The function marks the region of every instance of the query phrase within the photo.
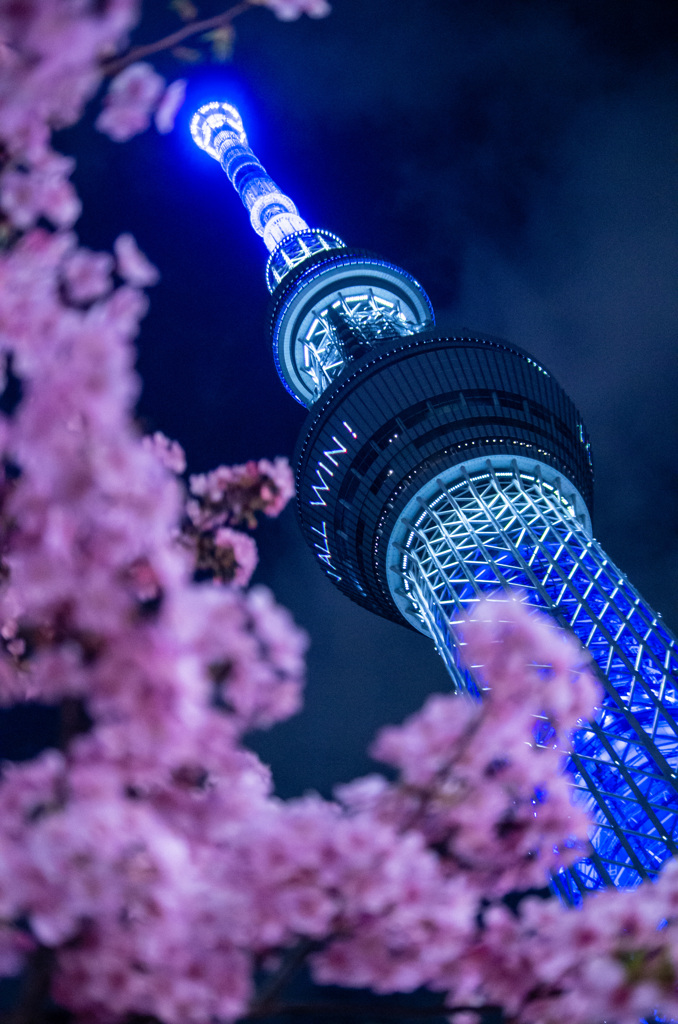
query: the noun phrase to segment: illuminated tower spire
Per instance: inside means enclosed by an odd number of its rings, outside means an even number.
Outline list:
[[[445,338],[435,331],[432,307],[421,286],[400,267],[346,246],[330,233],[309,228],[290,199],[277,188],[249,148],[237,110],[227,104],[212,103],[198,111],[191,126],[196,143],[221,162],[270,251],[266,280],[273,294],[272,339],[277,368],[288,391],[311,409],[297,447],[297,502],[303,533],[326,575],[348,596],[372,611],[430,635],[443,658],[455,689],[478,693],[474,678],[460,667],[454,628],[465,608],[501,587],[517,586],[527,602],[544,609],[588,647],[605,690],[596,717],[576,734],[572,759],[574,786],[596,818],[592,855],[554,880],[564,897],[575,901],[584,890],[611,884],[629,886],[656,874],[666,858],[678,852],[678,643],[592,537],[590,513],[593,476],[589,441],[579,412],[549,372],[520,348],[496,338],[467,333]]]
[[[261,236],[270,253],[281,248],[275,268],[271,267],[274,287],[290,269],[316,251],[343,245],[340,239],[326,232],[313,232],[300,216],[294,202],[277,187],[249,147],[239,112],[231,104],[211,102],[198,109],[191,122],[191,133],[196,144],[220,163],[250,214],[251,227]],[[323,245],[323,240],[331,241],[333,245]],[[284,260],[285,255],[289,255],[289,264]],[[313,245],[318,235],[319,245]],[[278,266],[282,273],[277,274]]]
[[[393,264],[347,247],[336,235],[321,229],[312,229],[302,220],[293,201],[278,188],[249,147],[238,110],[229,104],[212,102],[200,108],[191,121],[191,132],[196,143],[220,163],[250,214],[251,223],[271,252],[266,269],[267,286],[278,300],[273,325],[273,348],[277,369],[286,388],[301,404],[311,405],[351,361],[382,339],[414,334],[433,323],[433,309],[423,289],[411,276]]]

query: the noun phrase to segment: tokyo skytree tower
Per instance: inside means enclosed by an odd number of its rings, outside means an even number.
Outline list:
[[[372,611],[430,635],[445,662],[455,689],[479,693],[472,676],[460,667],[454,628],[465,610],[484,595],[511,585],[580,639],[594,658],[605,694],[595,718],[577,733],[571,766],[580,801],[593,813],[596,823],[591,855],[553,881],[563,898],[577,903],[584,891],[612,884],[626,888],[656,874],[667,857],[678,853],[678,643],[591,535],[592,466],[589,441],[578,411],[551,374],[526,352],[500,339],[474,334],[440,337],[427,293],[408,273],[387,261],[346,246],[336,235],[307,226],[294,204],[270,178],[250,148],[236,108],[213,101],[196,112],[190,128],[195,142],[222,165],[269,251],[266,280],[273,297],[271,329],[274,360],[285,388],[310,411],[296,450],[297,502],[303,533],[327,576],[349,597]]]

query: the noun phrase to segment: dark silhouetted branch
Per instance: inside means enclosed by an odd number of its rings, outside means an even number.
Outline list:
[[[258,0],[244,0],[220,14],[196,21],[191,21],[176,31],[154,42],[134,47],[124,54],[102,61],[101,68],[105,76],[110,77],[116,75],[130,64],[160,52],[174,48],[190,37],[220,28],[230,24],[238,16],[254,6],[260,6]]]

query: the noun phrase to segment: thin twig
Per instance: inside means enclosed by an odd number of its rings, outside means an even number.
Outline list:
[[[238,16],[253,7],[260,5],[260,0],[243,0],[223,13],[197,21],[192,21],[176,31],[152,43],[136,46],[123,55],[102,62],[101,69],[105,76],[111,77],[117,74],[130,64],[156,53],[173,48],[192,36],[228,25]]]

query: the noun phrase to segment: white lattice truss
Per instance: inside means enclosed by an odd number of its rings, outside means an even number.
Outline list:
[[[273,292],[279,283],[291,272],[311,257],[325,251],[344,247],[343,241],[336,235],[323,229],[309,229],[288,235],[276,248],[270,255],[266,267],[266,280],[269,291]]]
[[[347,363],[347,358],[335,330],[327,315],[331,307],[338,310],[357,335],[368,344],[420,332],[425,325],[408,318],[398,300],[379,295],[371,288],[360,294],[336,294],[331,306],[315,310],[313,320],[304,340],[302,371],[310,379],[315,399],[335,379]]]
[[[568,500],[554,487],[542,481],[538,473],[488,469],[439,490],[408,526],[409,534],[400,549],[403,587],[447,663],[455,687],[474,689],[473,679],[459,668],[453,629],[463,609],[498,587],[520,587],[526,601],[544,608],[579,637],[594,657],[606,694],[596,717],[576,734],[572,765],[578,798],[592,810],[597,821],[592,856],[555,880],[565,898],[576,899],[583,890],[613,884],[626,887],[655,874],[667,857],[678,853],[678,651],[675,639],[581,524]]]

